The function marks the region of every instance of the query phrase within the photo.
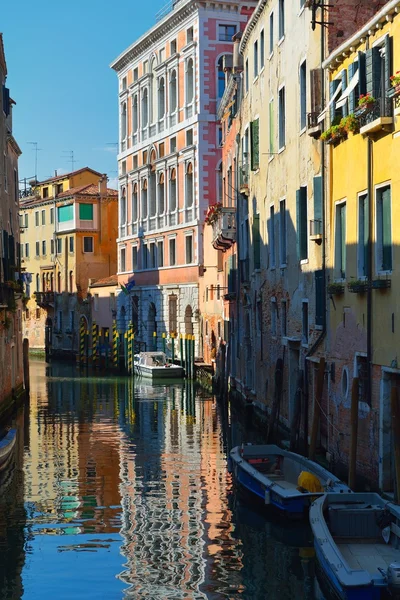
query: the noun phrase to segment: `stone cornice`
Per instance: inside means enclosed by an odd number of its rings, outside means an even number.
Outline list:
[[[243,55],[245,51],[247,44],[252,32],[256,26],[263,11],[269,0],[259,0],[259,1],[243,33],[240,44],[240,53]]]
[[[10,145],[16,154],[19,156],[23,153],[22,152],[17,143],[15,139],[11,133],[10,132],[7,136],[7,140]]]

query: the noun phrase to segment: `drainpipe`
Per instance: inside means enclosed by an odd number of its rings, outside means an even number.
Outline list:
[[[371,407],[372,393],[372,286],[372,220],[373,186],[373,171],[372,167],[373,155],[373,142],[370,137],[368,137],[367,148],[367,167],[368,189],[368,234],[367,257],[367,279],[369,284],[367,291],[367,359],[368,369],[367,376],[368,380],[367,391],[367,401]]]

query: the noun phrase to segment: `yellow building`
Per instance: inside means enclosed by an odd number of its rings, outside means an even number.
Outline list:
[[[89,168],[83,169],[33,184],[29,195],[20,201],[20,218],[22,227],[21,242],[21,261],[26,273],[32,276],[26,293],[30,298],[26,307],[24,323],[24,336],[28,338],[31,348],[42,348],[51,344],[52,328],[55,328],[61,338],[59,342],[63,345],[63,332],[73,337],[77,326],[73,316],[75,301],[85,299],[91,279],[98,279],[115,273],[117,267],[116,246],[118,215],[118,193],[107,188],[107,177]],[[55,311],[56,295],[64,295],[63,305],[68,306],[69,312],[67,319]]]
[[[353,380],[357,376],[355,403],[358,407],[357,474],[365,477],[384,491],[393,491],[394,477],[391,400],[400,388],[399,350],[400,341],[398,293],[400,288],[398,261],[400,257],[400,231],[395,225],[400,220],[400,207],[395,200],[400,189],[400,178],[397,152],[400,147],[400,94],[391,78],[400,68],[400,18],[397,12],[399,2],[389,1],[366,25],[334,51],[323,64],[330,72],[330,97],[326,110],[330,115],[331,127],[324,132],[323,137],[330,149],[330,194],[329,199],[330,241],[328,298],[329,302],[329,392],[328,409],[322,419],[328,431],[328,450],[338,461],[347,463],[350,440],[350,414]]]

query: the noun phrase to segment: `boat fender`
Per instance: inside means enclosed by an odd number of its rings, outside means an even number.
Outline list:
[[[270,492],[268,489],[266,490],[265,491],[265,504],[268,505],[271,503]]]

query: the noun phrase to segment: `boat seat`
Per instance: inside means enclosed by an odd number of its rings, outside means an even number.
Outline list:
[[[382,530],[379,523],[384,513],[384,508],[372,505],[364,507],[357,506],[351,507],[343,505],[329,507],[328,511],[329,519],[329,529],[334,537],[343,538],[350,538],[354,539],[359,538],[376,539],[380,539]]]

